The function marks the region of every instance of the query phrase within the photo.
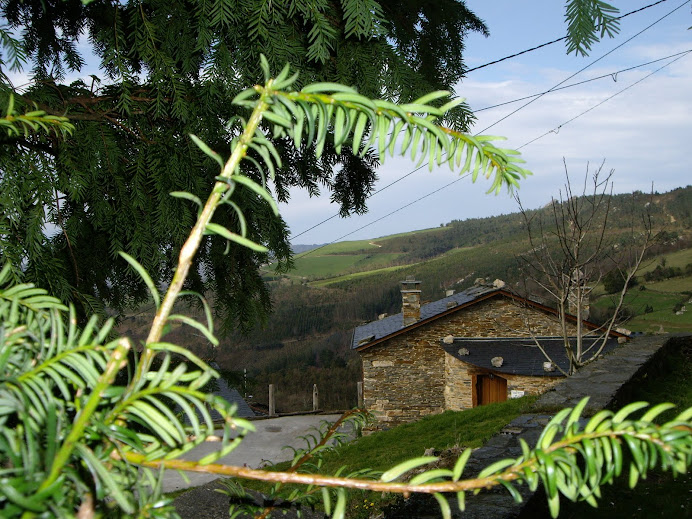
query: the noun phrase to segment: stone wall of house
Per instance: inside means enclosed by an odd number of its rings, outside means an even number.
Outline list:
[[[437,340],[426,340],[424,332],[419,328],[399,338],[394,338],[382,345],[375,346],[362,352],[364,405],[377,419],[376,428],[388,427],[417,420],[424,416],[442,412],[444,408],[444,351]]]
[[[444,390],[445,404],[446,409],[457,411],[473,407],[473,385],[472,381],[473,373],[473,366],[461,361],[450,355],[445,355],[445,378],[446,382]]]
[[[473,407],[473,376],[481,374],[487,374],[488,370],[483,370],[449,355],[445,355],[445,378],[446,382],[444,390],[445,402],[445,409],[457,411]],[[496,372],[495,375],[507,380],[507,397],[510,398],[511,390],[523,391],[525,395],[539,395],[548,390],[565,378],[560,376],[543,376],[539,377],[518,375]]]
[[[508,299],[490,299],[470,307],[454,315],[443,328],[456,337],[526,337],[531,335],[527,326],[527,321],[533,334],[539,336],[555,336],[561,334],[559,322],[556,317],[534,310],[527,309]],[[445,408],[451,410],[461,410],[473,407],[473,376],[485,372],[446,354],[445,365]],[[508,398],[512,390],[524,391],[528,395],[542,394],[560,381],[562,377],[534,377],[497,373],[501,377],[507,379]],[[575,326],[570,324],[570,333],[576,333]]]
[[[433,326],[438,327],[443,336],[450,335],[457,337],[527,337],[531,336],[527,322],[534,336],[550,336],[561,335],[559,323],[556,317],[534,309],[524,307],[506,298],[494,298],[476,304],[435,322]],[[570,324],[570,333],[576,333],[576,327]]]
[[[481,302],[417,328],[385,342],[362,351],[364,406],[378,419],[375,427],[382,428],[416,420],[426,415],[439,413],[447,409],[464,409],[472,406],[471,376],[464,362],[454,363],[452,358],[444,353],[439,340],[448,335],[459,337],[525,337],[530,335],[527,329],[527,318],[535,335],[559,335],[559,324],[556,318],[538,311],[525,308],[505,298],[497,298]],[[515,389],[523,390],[528,394],[536,394],[555,384],[554,377],[542,377],[538,380],[529,380],[535,377],[502,376],[508,379],[508,391]]]

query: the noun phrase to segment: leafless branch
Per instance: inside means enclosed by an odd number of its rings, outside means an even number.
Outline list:
[[[617,245],[612,241],[613,233],[609,227],[613,197],[613,170],[604,173],[605,161],[591,173],[588,164],[580,192],[576,192],[564,161],[565,185],[552,200],[546,216],[546,211],[529,212],[516,198],[527,229],[530,250],[517,258],[527,278],[552,299],[556,307],[560,327],[564,338],[565,352],[570,362],[569,373],[591,362],[600,356],[616,324],[631,283],[654,240],[653,226],[650,212],[641,213],[641,221],[631,221],[628,230],[628,244],[615,254]],[[587,316],[585,308],[594,289],[602,280],[606,265],[622,270],[624,285],[619,293],[613,314],[601,327],[599,338],[587,345],[584,340],[585,332],[583,323]],[[572,329],[566,317],[572,313],[576,319],[576,334]],[[553,361],[535,338],[536,344],[547,359]],[[569,335],[577,339],[570,342]]]

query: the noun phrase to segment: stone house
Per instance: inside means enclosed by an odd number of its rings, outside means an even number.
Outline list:
[[[535,301],[521,297],[504,288],[502,282],[496,282],[495,286],[477,286],[421,306],[419,280],[402,281],[402,312],[355,328],[351,347],[361,355],[363,374],[363,401],[365,408],[375,415],[378,428],[388,427],[447,410],[460,410],[517,397],[545,392],[560,381],[564,375],[549,362],[537,346],[536,341],[565,372],[569,364],[565,352],[556,311]],[[623,334],[613,332],[604,351],[612,349]],[[575,318],[570,317],[571,334],[576,331]],[[589,330],[598,330],[595,324],[583,321]],[[590,339],[593,344],[597,336],[595,331]]]

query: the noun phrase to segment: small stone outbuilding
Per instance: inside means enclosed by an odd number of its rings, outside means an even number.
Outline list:
[[[382,428],[416,420],[424,416],[450,410],[460,410],[522,396],[543,393],[565,377],[559,368],[567,372],[568,364],[556,311],[539,303],[519,296],[504,288],[504,283],[478,286],[421,306],[419,281],[410,279],[402,282],[402,312],[358,327],[354,332],[352,346],[361,356],[363,371],[363,406],[377,418],[376,428]],[[613,332],[604,352],[613,348],[622,334]],[[570,316],[570,334],[576,333],[575,318]],[[550,363],[537,345],[537,341],[557,365]],[[583,321],[587,329],[598,330],[595,324]],[[590,341],[595,341],[600,334],[594,333]]]

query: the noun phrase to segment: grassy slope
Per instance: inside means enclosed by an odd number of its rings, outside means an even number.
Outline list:
[[[476,448],[481,446],[491,437],[499,432],[507,423],[528,410],[536,398],[526,397],[501,403],[482,406],[459,412],[448,411],[441,414],[427,417],[416,422],[402,425],[386,431],[374,433],[347,444],[325,457],[325,473],[332,473],[345,465],[349,471],[367,468],[382,471],[413,457],[423,455],[426,449],[442,450],[456,446]]]
[[[290,273],[291,277],[302,277],[312,280],[316,279],[333,278],[344,272],[355,271],[370,271],[390,265],[400,257],[401,253],[367,254],[327,254],[321,252],[295,258],[295,268]]]
[[[343,275],[316,281],[311,283],[311,286],[318,287],[322,287],[342,282],[344,282],[379,274],[398,271],[413,265],[407,265],[405,266],[394,266],[381,268],[377,268],[366,271]]]
[[[334,254],[328,255],[320,252],[295,259],[295,269],[289,274],[293,277],[305,277],[310,279],[330,277],[337,273],[351,268],[367,256],[363,254],[354,254],[342,255]]]
[[[512,420],[523,413],[527,412],[537,397],[525,397],[500,403],[492,404],[458,412],[447,411],[441,414],[426,417],[416,422],[402,425],[386,431],[376,432],[353,441],[325,454],[320,472],[324,474],[334,474],[343,467],[346,473],[367,469],[382,472],[408,459],[423,455],[428,448],[440,451],[454,447],[467,448],[476,448],[481,446]],[[376,494],[363,494],[354,491],[348,503],[347,518],[368,518],[381,507],[388,505],[400,498],[399,496]],[[263,483],[248,481],[246,487],[260,491],[267,488]],[[277,470],[286,470],[291,464],[281,463],[273,467]]]
[[[637,315],[623,325],[634,332],[659,333],[662,326],[664,332],[672,333],[692,331],[692,312],[686,312],[681,315],[676,315],[672,310],[677,303],[690,300],[690,296],[675,290],[692,282],[692,278],[677,278],[660,283],[646,284],[646,290],[640,291],[636,287],[626,296],[625,306],[631,308]],[[612,297],[602,297],[594,306],[598,307],[611,305]],[[654,310],[649,313],[643,313],[647,306]]]
[[[688,263],[692,263],[692,249],[687,249],[665,254],[667,268],[668,267],[675,267],[683,269]],[[649,261],[640,269],[639,274],[642,275],[655,269],[659,265],[659,261]]]

